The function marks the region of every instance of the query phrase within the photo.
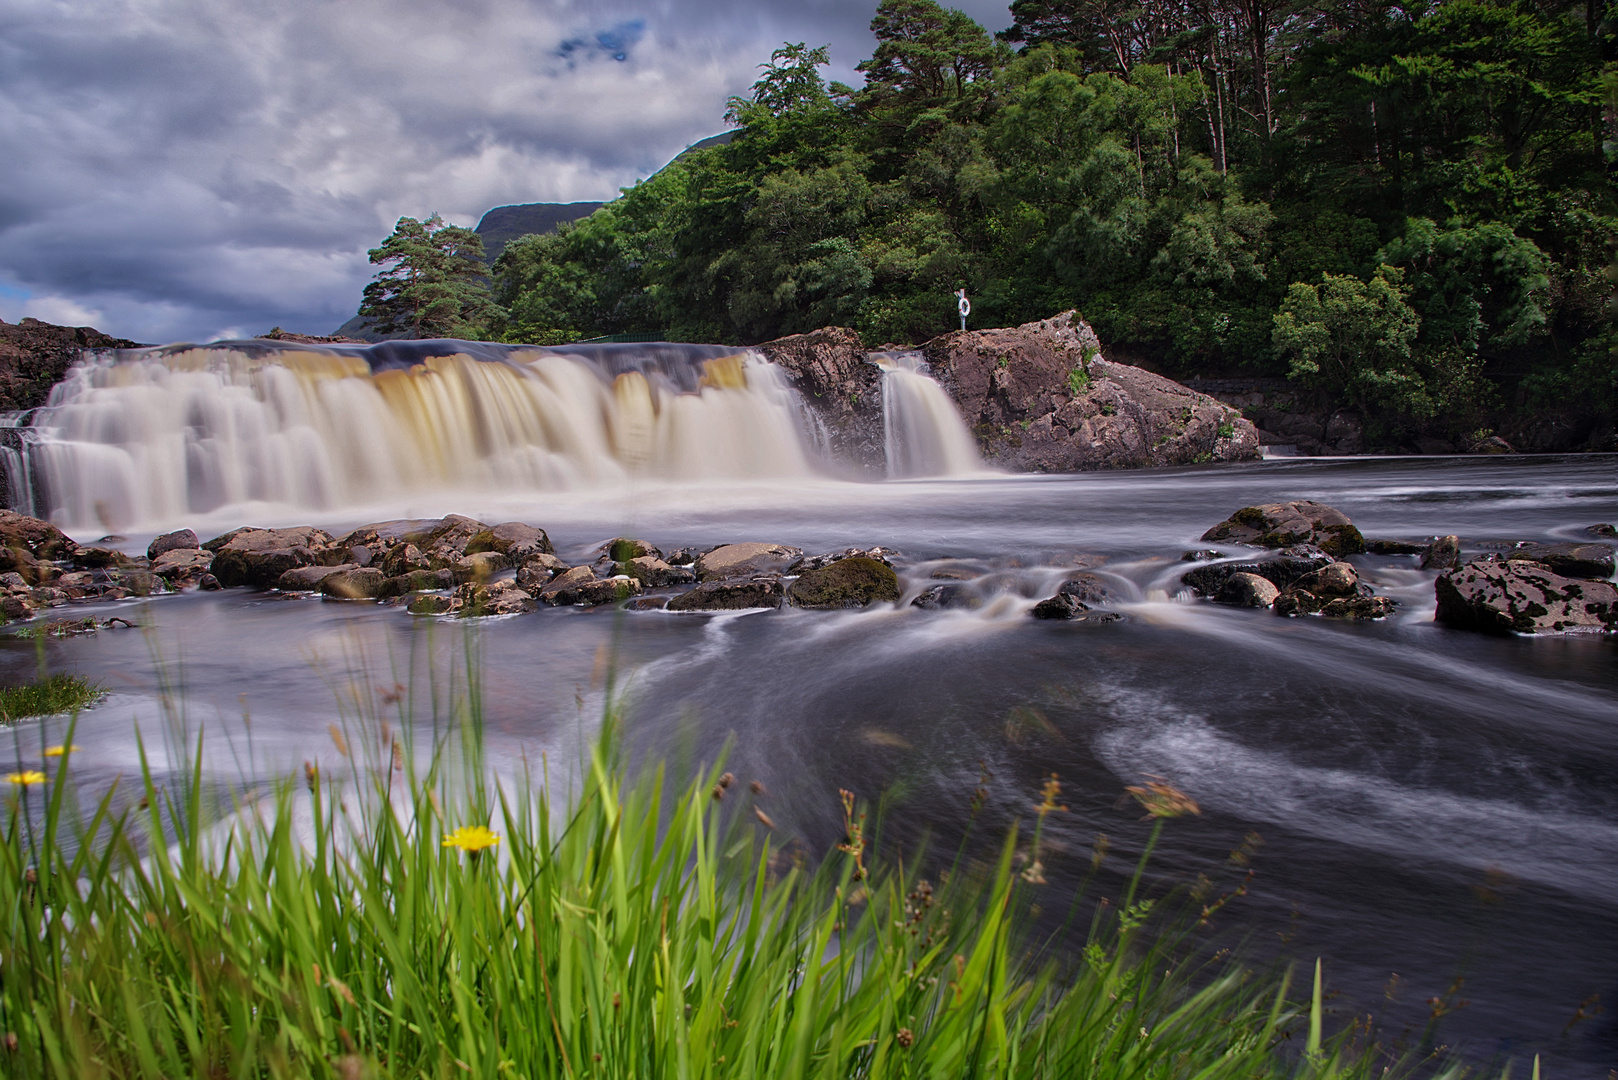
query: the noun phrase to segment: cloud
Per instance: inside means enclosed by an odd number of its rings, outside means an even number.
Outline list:
[[[124,0],[9,0],[0,10],[0,159],[8,163],[0,197],[0,316],[92,323],[107,332],[146,341],[197,340],[271,328],[327,333],[353,313],[371,270],[366,255],[399,217],[440,213],[453,222],[472,225],[489,207],[510,203],[602,199],[656,169],[686,145],[723,128],[724,101],[757,78],[756,68],[782,40],[832,44],[835,78],[857,82],[853,67],[871,48],[868,25],[875,1],[519,0]],[[965,8],[992,30],[1010,21],[1002,5],[988,0]]]

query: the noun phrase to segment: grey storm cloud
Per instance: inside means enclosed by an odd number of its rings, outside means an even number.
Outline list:
[[[674,0],[595,3],[541,0],[0,0],[0,317],[83,324],[142,341],[203,340],[285,329],[324,334],[351,316],[372,270],[365,257],[400,217],[440,213],[453,222],[472,225],[487,208],[508,203],[604,199],[658,168],[686,145],[722,129],[725,99],[745,91],[772,50],[785,40],[831,45],[834,78],[857,83],[854,67],[874,45],[867,29],[876,0]],[[976,0],[958,5],[994,31],[1011,21],[1003,2]]]

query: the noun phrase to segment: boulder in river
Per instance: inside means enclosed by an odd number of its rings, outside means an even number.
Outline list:
[[[951,581],[927,587],[911,601],[911,606],[926,610],[945,610],[976,609],[982,606],[982,600],[975,591],[960,583]]]
[[[319,584],[320,591],[327,596],[340,599],[374,599],[381,596],[386,577],[382,570],[374,567],[354,567],[335,572],[322,578]]]
[[[244,528],[227,535],[229,539],[215,549],[211,572],[224,587],[246,585],[262,589],[272,587],[287,570],[320,563],[317,552],[331,544],[334,539],[322,530],[310,527],[296,527],[283,529]]]
[[[1366,539],[1365,544],[1365,551],[1369,554],[1385,556],[1419,555],[1426,551],[1429,545],[1421,543],[1386,539]]]
[[[283,591],[318,591],[321,583],[325,578],[337,572],[358,569],[357,564],[348,563],[335,566],[313,565],[293,568],[284,572],[276,582],[276,587]]]
[[[1281,593],[1278,587],[1268,579],[1251,573],[1240,572],[1229,575],[1214,598],[1217,603],[1241,607],[1260,608],[1269,607]]]
[[[1295,581],[1291,588],[1305,590],[1322,597],[1333,598],[1369,594],[1369,589],[1361,584],[1358,574],[1352,564],[1338,561],[1306,574]]]
[[[696,581],[696,574],[688,567],[675,567],[652,555],[643,555],[615,563],[617,571],[635,579],[644,587],[651,588],[690,583]]]
[[[1060,593],[1040,601],[1032,608],[1031,613],[1034,618],[1045,620],[1070,620],[1090,611],[1090,607],[1071,594]]]
[[[150,572],[175,584],[191,584],[200,579],[202,575],[209,572],[214,556],[200,547],[190,548],[169,548],[150,562]]]
[[[691,590],[673,598],[666,607],[670,611],[696,611],[737,610],[757,608],[780,608],[783,598],[783,590],[779,578],[765,576],[749,579],[729,579],[703,582]]]
[[[1329,555],[1309,545],[1298,545],[1280,551],[1273,559],[1242,563],[1220,563],[1196,567],[1182,575],[1181,581],[1200,595],[1212,597],[1219,593],[1230,576],[1237,573],[1248,573],[1264,578],[1284,590],[1300,578],[1330,564],[1334,561]]]
[[[1436,621],[1452,627],[1496,633],[1523,633],[1618,632],[1618,590],[1611,582],[1562,576],[1536,562],[1483,557],[1439,576],[1435,583]]]
[[[1296,501],[1245,507],[1232,514],[1229,518],[1208,530],[1201,538],[1206,541],[1235,543],[1268,548],[1284,548],[1299,544],[1314,544],[1327,554],[1338,558],[1363,552],[1366,544],[1359,531],[1345,514],[1327,505],[1310,500]]]
[[[767,342],[756,347],[763,356],[786,372],[801,394],[802,399],[824,424],[835,457],[875,477],[886,476],[885,429],[880,385],[882,374],[870,360],[858,333],[848,328],[831,327]]]
[[[182,529],[156,537],[149,545],[147,552],[147,558],[154,561],[167,551],[178,549],[201,549],[202,545],[196,533],[190,529]]]
[[[598,579],[590,566],[578,566],[556,576],[539,592],[539,600],[547,605],[558,606],[584,605],[593,606],[621,601],[641,592],[641,584],[626,574]]]
[[[455,596],[455,613],[461,617],[479,617],[525,613],[535,610],[534,598],[510,579],[486,584],[478,581],[469,581],[460,586]]]
[[[802,549],[776,544],[748,542],[723,545],[704,554],[696,560],[695,568],[699,579],[704,582],[756,575],[760,573],[778,573],[803,554]]]
[[[1419,565],[1422,570],[1433,569],[1443,570],[1454,569],[1460,565],[1461,551],[1458,537],[1454,535],[1447,535],[1436,538],[1422,551]]]
[[[831,609],[867,606],[878,601],[896,602],[900,595],[898,578],[893,569],[882,562],[865,556],[855,556],[841,559],[824,566],[808,570],[796,579],[787,591],[788,600],[795,606],[816,609]]]
[[[1609,545],[1598,543],[1557,543],[1553,544],[1529,543],[1520,545],[1506,554],[1507,561],[1525,561],[1537,563],[1564,577],[1599,579],[1610,578],[1614,572],[1614,551]]]
[[[1397,605],[1392,598],[1360,595],[1330,596],[1317,594],[1306,589],[1295,587],[1284,591],[1274,602],[1273,609],[1278,616],[1318,615],[1328,618],[1352,620],[1371,620],[1385,618],[1393,613]]]
[[[433,571],[421,570],[386,578],[381,585],[378,595],[382,598],[399,597],[418,592],[444,590],[455,587],[456,583],[453,572],[447,569]]]
[[[79,546],[53,525],[45,521],[9,510],[0,510],[0,548],[25,552],[35,560],[48,560],[72,558]]]
[[[643,557],[663,559],[663,552],[655,546],[644,540],[633,538],[617,537],[600,546],[597,550],[597,556],[611,562],[620,563]]]
[[[520,565],[530,556],[542,554],[553,555],[555,551],[546,532],[542,529],[519,522],[507,522],[485,528],[473,535],[462,549],[467,556],[483,552],[496,552],[508,559],[511,565]]]
[[[1092,469],[1177,465],[1208,461],[1249,460],[1258,458],[1258,430],[1234,408],[1146,370],[1105,359],[1094,331],[1072,311],[1014,328],[951,332],[928,341],[923,352],[934,376],[955,401],[989,464],[1025,471],[1064,472]]]

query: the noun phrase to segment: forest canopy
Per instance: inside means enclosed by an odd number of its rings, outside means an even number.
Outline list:
[[[1013,26],[996,34],[930,0],[882,0],[871,25],[878,43],[857,89],[823,80],[827,49],[786,43],[768,59],[750,95],[730,100],[731,143],[687,154],[582,221],[510,243],[492,271],[504,339],[543,344],[618,333],[747,344],[832,324],[854,326],[870,344],[918,342],[955,326],[954,290],[968,289],[977,326],[1012,325],[1076,307],[1118,356],[1176,375],[1243,373],[1294,377],[1398,425],[1465,417],[1507,397],[1528,408],[1571,396],[1609,412],[1614,398],[1613,257],[1618,225],[1609,177],[1618,149],[1614,14],[1594,0],[1412,2],[1220,0],[1016,0]]]

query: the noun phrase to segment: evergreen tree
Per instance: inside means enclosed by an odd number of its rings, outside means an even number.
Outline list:
[[[446,224],[436,213],[424,222],[402,216],[393,232],[379,248],[369,250],[370,263],[384,266],[365,290],[360,315],[373,320],[373,329],[384,334],[403,334],[414,339],[438,337],[476,339],[486,334],[500,311],[490,297],[485,275],[482,239],[474,230]]]

